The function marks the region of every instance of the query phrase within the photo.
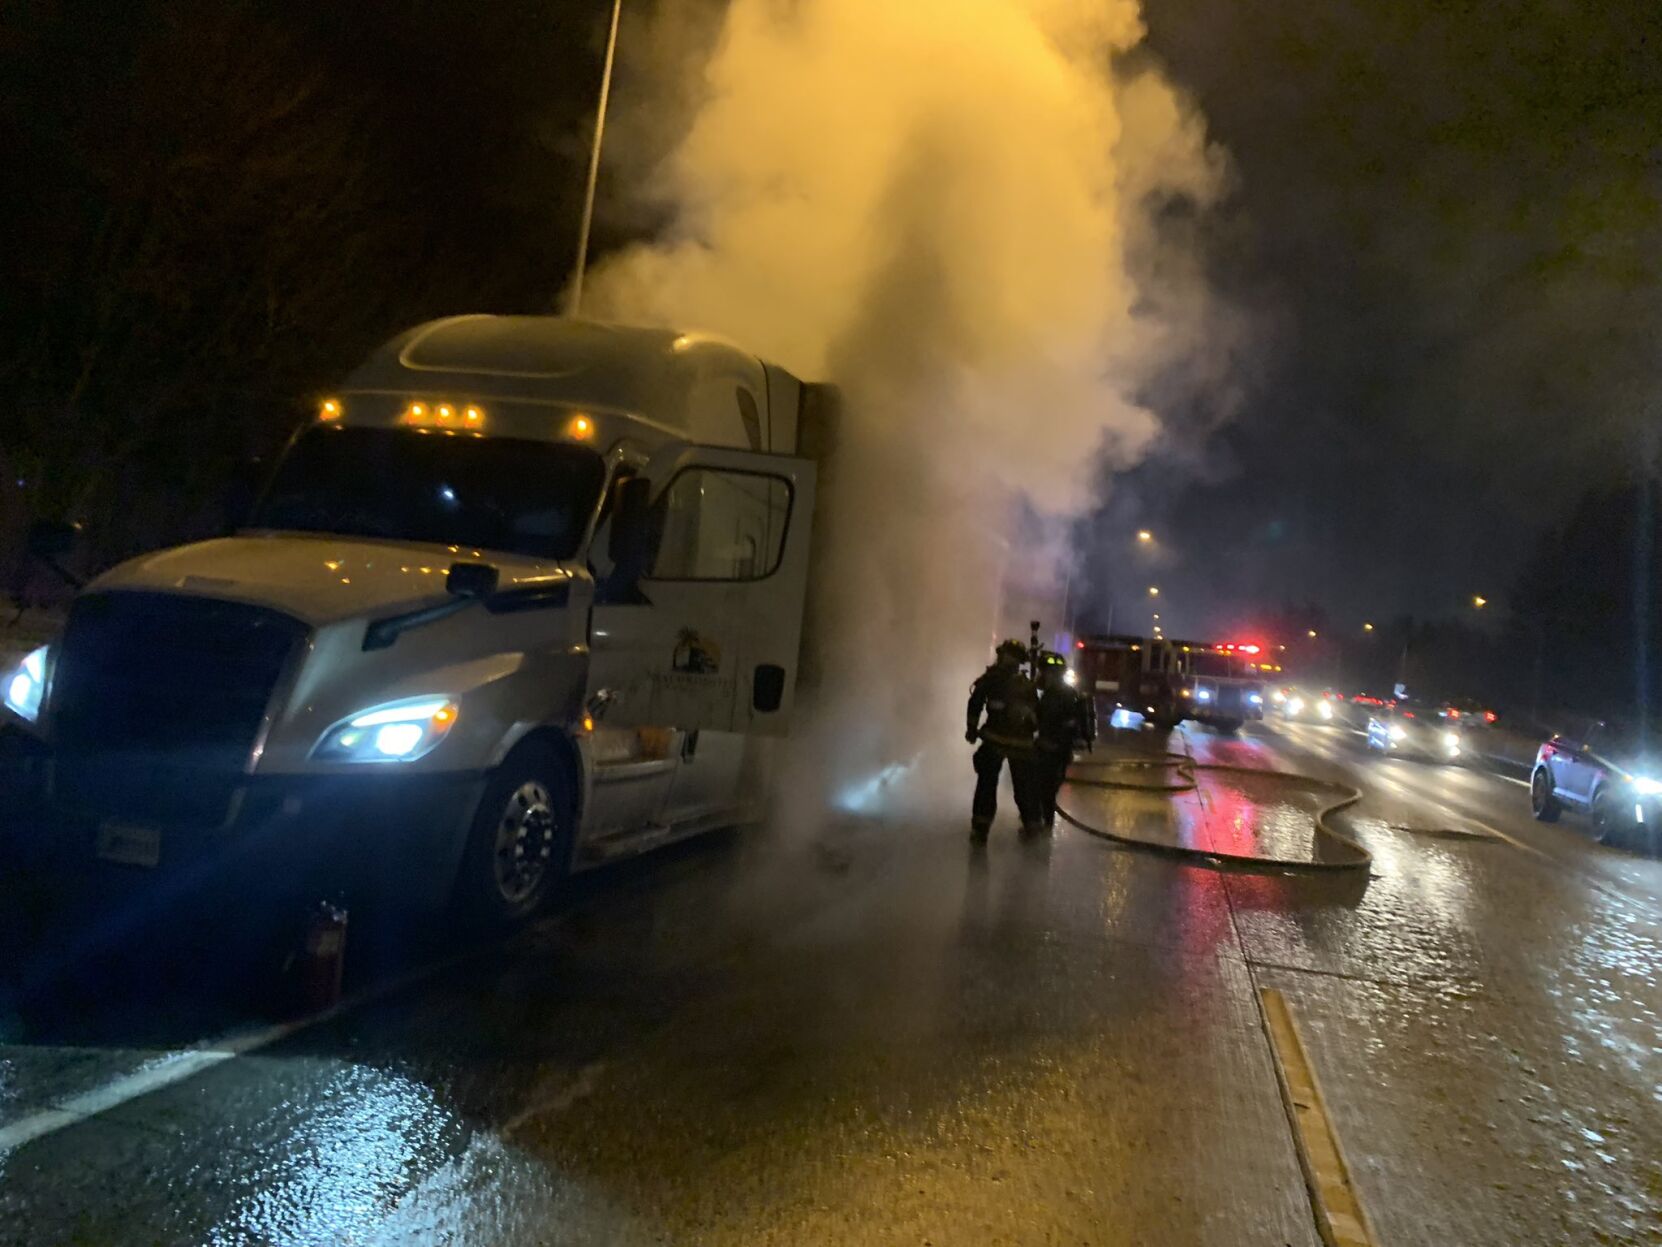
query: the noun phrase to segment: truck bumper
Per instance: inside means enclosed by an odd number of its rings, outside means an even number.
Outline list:
[[[53,781],[52,758],[46,749],[0,742],[0,797],[7,810],[0,836],[7,861],[47,881],[108,896],[144,897],[160,903],[205,894],[245,904],[302,904],[333,896],[366,896],[401,907],[432,908],[446,904],[486,776],[480,772],[416,775],[382,772],[360,775],[244,777],[230,787],[225,819],[213,824],[128,815],[119,807],[85,808]]]

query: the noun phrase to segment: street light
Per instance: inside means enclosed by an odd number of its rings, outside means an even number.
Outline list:
[[[1316,639],[1318,635],[1316,631],[1312,629],[1307,631],[1308,638],[1312,639]]]
[[[1158,586],[1150,586],[1148,589],[1149,596],[1154,597],[1158,597],[1160,593]]]
[[[620,20],[622,0],[613,1],[595,124],[590,151],[583,205],[580,221],[576,260],[567,303],[567,315],[576,316],[580,311],[603,139],[609,100]]]
[[[1473,606],[1478,609],[1482,609],[1488,604],[1488,600],[1484,597],[1480,595],[1473,595],[1472,602]]]
[[[1374,625],[1370,622],[1365,622],[1362,629],[1366,632],[1374,632]]]
[[[1137,530],[1136,538],[1139,543],[1147,544],[1153,542],[1153,535],[1151,531],[1146,529]]]

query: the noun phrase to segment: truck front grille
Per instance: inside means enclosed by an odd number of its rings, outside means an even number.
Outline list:
[[[49,709],[55,763],[54,790],[60,802],[117,817],[215,822],[223,817],[237,779],[245,770],[275,688],[308,630],[300,621],[269,609],[216,600],[145,592],[113,591],[85,595],[73,608],[54,670]]]

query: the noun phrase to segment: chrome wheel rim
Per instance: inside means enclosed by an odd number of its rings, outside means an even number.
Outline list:
[[[549,870],[558,826],[554,805],[547,786],[538,781],[529,779],[509,795],[500,816],[495,838],[494,875],[499,894],[511,905],[521,905],[533,897],[542,885]]]

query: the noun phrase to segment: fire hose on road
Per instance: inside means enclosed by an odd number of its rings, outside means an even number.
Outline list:
[[[1361,801],[1362,792],[1353,786],[1293,772],[1218,763],[1201,763],[1188,754],[1167,752],[1157,756],[1113,759],[1083,765],[1100,771],[1121,770],[1164,771],[1172,776],[1164,782],[1140,782],[1082,774],[1079,762],[1069,769],[1067,785],[1169,794],[1200,790],[1199,773],[1247,776],[1255,779],[1285,781],[1334,798],[1315,812],[1314,827],[1318,838],[1324,836],[1339,847],[1343,855],[1326,861],[1313,857],[1300,859],[1236,853],[1146,839],[1092,826],[1059,805],[1056,812],[1069,824],[1083,833],[1123,846],[1209,866],[1254,870],[1320,873],[1370,869],[1373,855],[1357,841],[1335,829],[1328,821],[1335,814]]]

